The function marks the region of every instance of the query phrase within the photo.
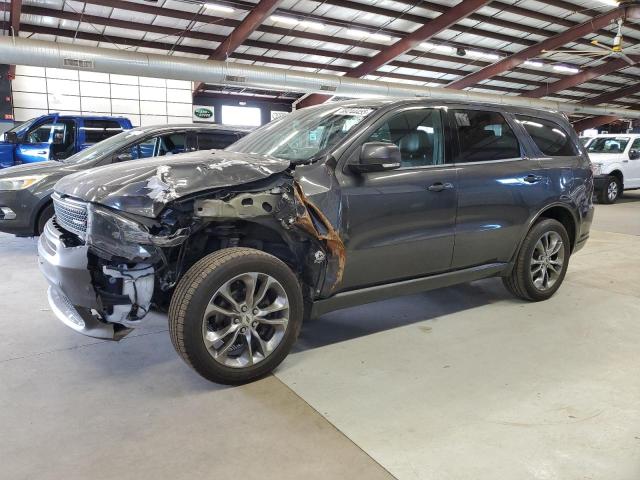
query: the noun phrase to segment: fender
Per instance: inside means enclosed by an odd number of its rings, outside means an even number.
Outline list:
[[[578,211],[577,206],[570,197],[562,195],[564,196],[560,197],[568,201],[565,203],[558,201],[548,205],[533,215],[528,221],[526,230],[519,241],[517,246],[512,256],[508,266],[505,270],[503,276],[507,276],[510,275],[525,238],[527,234],[533,226],[543,215],[546,212],[553,208],[559,207],[568,212],[571,216],[576,234],[571,246],[571,251],[574,250],[578,235],[578,227],[579,223],[576,212]]]

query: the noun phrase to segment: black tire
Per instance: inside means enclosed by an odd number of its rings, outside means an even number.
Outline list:
[[[185,362],[204,378],[217,383],[232,385],[242,384],[259,378],[269,373],[284,360],[297,338],[301,327],[304,313],[303,297],[300,285],[296,276],[286,264],[277,258],[264,252],[248,248],[228,248],[213,253],[201,259],[190,268],[179,282],[173,295],[169,308],[169,329],[172,342],[177,352]],[[205,310],[215,292],[227,282],[237,276],[248,272],[258,272],[269,275],[278,281],[285,290],[289,302],[288,323],[281,341],[268,356],[252,366],[238,368],[224,365],[215,360],[207,348],[203,338],[203,320]]]
[[[565,228],[560,222],[552,219],[541,219],[530,229],[525,238],[516,259],[514,267],[510,275],[503,278],[503,282],[508,291],[518,298],[529,301],[543,301],[553,296],[563,282],[568,267],[571,249],[569,237]],[[539,289],[534,283],[531,274],[531,267],[534,250],[538,241],[548,232],[555,232],[562,238],[563,264],[554,284],[546,289]]]
[[[49,219],[53,217],[55,213],[54,209],[53,204],[49,203],[51,204],[46,205],[39,215],[36,224],[36,235],[41,235],[44,231],[45,226]]]
[[[622,195],[623,185],[619,178],[615,176],[609,176],[605,185],[602,190],[598,192],[598,202],[602,204],[612,204],[616,202]],[[613,196],[609,196],[609,190],[611,186],[615,190],[616,194]]]

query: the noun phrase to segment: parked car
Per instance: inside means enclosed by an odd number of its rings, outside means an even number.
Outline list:
[[[602,134],[594,138],[586,147],[592,162],[595,177],[594,181],[598,202],[606,204],[614,204],[622,195],[624,190],[640,189],[640,134]]]
[[[110,165],[127,161],[214,148],[224,148],[248,133],[248,129],[210,125],[188,124],[190,125],[164,125],[149,127],[141,127],[125,131],[90,147],[65,160],[17,166],[0,172],[0,231],[23,236],[39,235],[43,230],[46,223],[53,215],[52,193],[56,182],[67,175],[99,166]]]
[[[77,116],[61,115],[56,113],[32,119],[17,126],[4,133],[4,141],[0,143],[0,169],[22,164],[54,160],[63,160],[86,148],[132,127],[130,120],[122,117],[96,116]]]
[[[578,138],[580,139],[580,140],[583,145],[583,146],[587,147],[588,145],[594,137],[590,136],[582,136]]]
[[[331,103],[294,112],[255,131],[223,151],[194,152],[180,157],[151,159],[98,168],[65,177],[55,186],[55,218],[49,222],[39,243],[40,268],[49,282],[49,301],[57,317],[76,331],[102,338],[119,339],[142,323],[151,306],[169,302],[169,334],[179,355],[201,375],[216,382],[238,384],[268,373],[284,359],[295,341],[304,318],[355,305],[498,275],[514,296],[531,302],[549,299],[564,280],[570,256],[587,242],[593,211],[593,180],[589,159],[567,120],[560,114],[514,107],[414,99],[402,101],[368,100]]]

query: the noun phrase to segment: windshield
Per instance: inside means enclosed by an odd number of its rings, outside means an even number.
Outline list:
[[[76,163],[85,162],[98,159],[116,152],[137,138],[146,133],[149,129],[137,128],[125,131],[93,145],[62,161],[65,163]]]
[[[227,150],[244,153],[250,153],[280,158],[295,163],[304,163],[319,157],[345,137],[360,122],[375,111],[376,107],[329,104],[320,108],[311,108],[298,110],[264,126],[230,146]]]
[[[590,153],[623,153],[630,140],[630,137],[601,137],[593,139],[588,145],[587,150]]]

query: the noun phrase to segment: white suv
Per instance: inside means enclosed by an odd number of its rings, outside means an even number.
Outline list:
[[[600,203],[612,204],[622,195],[623,190],[640,189],[640,134],[601,134],[592,139],[586,146],[587,151],[592,162],[594,174],[594,186]]]

